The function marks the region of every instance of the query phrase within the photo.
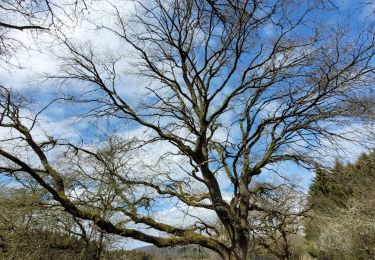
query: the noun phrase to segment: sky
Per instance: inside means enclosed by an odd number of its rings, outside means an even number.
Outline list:
[[[35,109],[42,106],[55,96],[61,86],[53,82],[43,80],[43,75],[58,73],[60,60],[56,56],[64,57],[65,53],[61,46],[55,46],[47,34],[36,35],[26,31],[21,32],[14,32],[14,36],[21,41],[28,48],[20,48],[14,57],[14,62],[22,67],[0,66],[0,83],[13,89],[27,94],[27,96],[34,99],[36,103]],[[80,109],[76,105],[63,102],[56,102],[43,113],[40,118],[41,122],[38,134],[48,133],[63,139],[79,142],[83,135],[88,143],[99,142],[108,129],[108,125],[91,124],[89,120],[84,120],[73,117]],[[102,10],[111,6],[101,3],[95,5],[88,15],[90,19],[86,20],[80,20],[73,28],[67,29],[68,35],[80,43],[86,44],[90,42],[96,49],[100,49],[106,58],[110,57],[112,53],[122,52],[126,58],[117,64],[118,68],[125,72],[132,70],[131,62],[126,61],[131,58],[129,48],[119,41],[117,37],[107,31],[97,31],[88,20],[92,19],[98,22],[102,21],[111,24],[110,20],[105,16]],[[146,87],[153,83],[133,75],[125,75],[122,80],[126,81],[129,87],[121,89],[121,95],[125,95],[129,100],[140,101],[146,92]],[[361,0],[345,0],[337,2],[339,8],[349,15],[357,17],[358,21],[365,19],[370,19],[374,5],[360,6]],[[289,163],[280,166],[280,171],[284,171],[287,176],[294,176],[303,188],[307,189],[315,173]],[[170,203],[156,213],[158,218],[178,224],[185,215],[179,209],[182,205]],[[120,126],[116,120],[110,124],[110,130],[129,137],[146,135],[146,129],[129,122]],[[364,148],[352,143],[348,143],[345,150],[351,152],[341,155],[349,161],[353,161]],[[148,160],[157,160],[160,154],[173,148],[166,145],[164,147],[156,146],[150,148],[152,156]],[[111,3],[124,5],[120,9],[126,12],[133,9],[129,2],[112,1]],[[344,22],[345,16],[322,17],[330,22]],[[126,241],[126,247],[133,248],[145,244],[140,242]],[[266,171],[261,175],[260,180],[266,180],[273,177],[272,171]],[[212,212],[203,211],[195,213],[212,219]],[[84,86],[73,86],[69,86],[72,92],[81,90]],[[330,154],[330,160],[334,160],[340,154]],[[0,130],[0,137],[9,134]],[[272,28],[268,28],[265,33],[272,34]],[[65,23],[70,23],[68,18]]]

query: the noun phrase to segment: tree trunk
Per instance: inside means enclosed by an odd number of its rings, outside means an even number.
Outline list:
[[[236,248],[228,252],[227,255],[224,259],[225,260],[247,260],[249,259],[248,248],[245,249],[241,248]]]

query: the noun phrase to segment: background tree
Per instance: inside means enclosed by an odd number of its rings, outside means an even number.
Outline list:
[[[11,190],[3,186],[0,202],[0,207],[1,211],[0,215],[1,245],[0,257],[3,259],[52,259],[99,259],[93,240],[86,235],[90,232],[88,228],[82,230],[78,227],[83,227],[82,223],[74,219],[69,215],[64,212],[57,206],[42,200],[45,192],[38,189],[32,192],[23,188],[13,189]]]
[[[262,249],[259,251],[267,254],[273,255],[279,259],[299,259],[304,253],[303,249],[304,243],[304,229],[302,224],[308,212],[308,207],[304,207],[305,197],[302,191],[295,185],[289,182],[285,182],[278,185],[271,183],[258,184],[255,190],[258,191],[254,200],[258,202],[264,210],[251,214],[249,218],[249,224],[252,228],[253,246]]]
[[[110,119],[119,127],[129,123],[146,129],[146,137],[140,136],[135,145],[129,145],[127,140],[121,139],[114,143],[117,158],[107,154],[100,143],[92,144],[89,139],[80,144],[48,136],[44,138],[36,134],[39,113],[28,109],[28,100],[5,88],[1,89],[1,111],[0,126],[11,133],[1,140],[2,171],[9,173],[21,172],[29,175],[43,187],[69,213],[75,217],[93,222],[105,232],[135,239],[163,247],[195,244],[214,250],[225,259],[247,259],[251,253],[251,228],[248,224],[253,212],[268,212],[259,201],[251,199],[254,192],[252,184],[257,177],[289,163],[296,163],[308,167],[317,164],[317,155],[312,152],[327,144],[334,145],[340,128],[350,125],[352,117],[343,111],[346,99],[363,88],[369,88],[373,82],[374,31],[373,24],[364,20],[361,29],[342,28],[332,25],[324,26],[319,22],[325,9],[321,1],[294,2],[281,0],[259,1],[223,1],[219,4],[208,1],[135,1],[135,12],[125,17],[115,4],[108,17],[113,17],[114,25],[96,24],[98,28],[117,36],[122,45],[131,47],[133,64],[139,77],[150,80],[145,95],[129,98],[120,87],[126,85],[116,64],[124,53],[100,54],[93,44],[78,44],[65,35],[58,35],[65,48],[60,56],[62,63],[60,74],[49,77],[78,87],[70,91],[64,98],[77,104],[84,116]],[[194,223],[176,225],[162,221],[156,214],[162,202],[182,204]],[[156,162],[146,161],[152,155],[146,151],[151,145],[166,146],[168,151],[157,156]],[[189,208],[213,213],[216,219],[203,218],[190,212]],[[78,187],[83,187],[86,195],[77,200],[70,193]],[[80,157],[90,157],[93,167],[81,167]],[[105,201],[109,214],[104,214],[97,201]],[[220,221],[224,233],[212,225],[212,221]],[[136,158],[127,152],[136,149],[139,153]],[[72,161],[76,160],[77,171],[71,169]],[[101,192],[99,199],[94,196],[96,190]],[[94,166],[100,165],[99,175]],[[85,179],[76,178],[77,172]],[[100,189],[103,182],[107,189]]]
[[[362,154],[355,163],[345,165],[338,162],[332,170],[320,170],[310,188],[309,197],[309,202],[313,209],[313,217],[307,226],[307,232],[308,238],[316,242],[318,249],[321,250],[321,256],[326,256],[336,259],[368,259],[374,257],[374,230],[373,219],[375,206],[374,201],[374,195],[372,187],[375,180],[374,169],[375,160],[374,152],[367,154]]]

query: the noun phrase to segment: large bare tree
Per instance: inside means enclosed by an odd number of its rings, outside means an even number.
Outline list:
[[[112,119],[118,127],[130,124],[146,129],[148,136],[131,142],[118,138],[105,148],[100,145],[84,146],[50,137],[42,140],[34,136],[39,114],[22,112],[26,101],[3,87],[1,91],[1,127],[11,129],[12,136],[3,140],[0,150],[3,159],[2,170],[9,173],[21,172],[31,175],[64,209],[75,217],[91,221],[106,232],[150,243],[162,247],[196,244],[213,250],[226,259],[247,259],[252,255],[251,244],[253,225],[248,224],[253,211],[270,212],[278,209],[263,206],[252,183],[265,172],[276,172],[278,166],[294,163],[309,167],[319,163],[315,151],[327,144],[335,145],[343,128],[349,126],[352,118],[345,110],[346,99],[363,89],[372,87],[375,39],[373,24],[363,22],[362,27],[353,30],[319,22],[328,8],[323,1],[252,0],[236,1],[176,0],[164,1],[134,1],[135,12],[125,15],[114,4],[108,18],[115,21],[115,25],[96,24],[97,28],[113,34],[128,52],[131,48],[132,61],[137,76],[150,82],[145,95],[135,98],[123,94],[128,82],[121,80],[121,68],[115,64],[124,53],[104,55],[89,44],[78,45],[67,37],[59,36],[65,47],[60,74],[48,76],[72,85],[86,85],[70,92],[63,98],[75,102],[85,116]],[[156,216],[162,201],[177,202],[189,209],[214,212],[214,219],[203,218],[191,211],[187,212],[195,220],[193,224],[173,225]],[[148,165],[146,157],[141,168],[136,162],[138,150],[154,144],[171,148],[160,156],[155,165]],[[103,198],[113,215],[104,215],[96,203]],[[91,196],[80,196],[78,200],[70,194],[79,187]],[[95,167],[82,165],[81,157],[89,157]],[[96,197],[98,190],[102,192],[111,189],[110,193]],[[219,221],[222,229],[214,225],[214,221]],[[105,189],[98,183],[106,183]]]

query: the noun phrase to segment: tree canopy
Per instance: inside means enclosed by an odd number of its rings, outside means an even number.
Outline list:
[[[293,167],[309,169],[321,168],[310,194],[329,196],[334,203],[342,202],[345,206],[347,197],[356,191],[341,189],[341,184],[328,181],[322,152],[343,149],[342,142],[355,142],[352,131],[363,123],[358,111],[347,109],[357,100],[373,100],[375,34],[374,19],[349,20],[332,1],[319,0],[307,1],[273,0],[216,1],[202,0],[95,1],[88,5],[83,0],[59,5],[46,1],[30,1],[30,5],[18,5],[24,18],[36,13],[37,21],[28,20],[28,25],[0,24],[0,30],[48,28],[49,49],[58,69],[43,74],[39,85],[49,84],[55,87],[52,94],[43,94],[36,98],[27,92],[0,85],[0,172],[19,184],[26,178],[46,191],[46,198],[76,219],[93,224],[103,232],[152,244],[161,247],[196,245],[213,250],[225,259],[248,259],[256,255],[253,241],[260,241],[265,249],[283,248],[282,258],[291,259],[288,249],[288,233],[298,233],[300,226],[295,224],[305,211],[293,203],[296,199],[293,181],[285,173]],[[59,121],[70,120],[75,135],[67,137],[62,136],[63,129],[48,128],[48,113],[57,106],[62,110]],[[165,216],[165,210],[178,211],[178,222]],[[283,179],[286,183],[263,181],[268,176]],[[5,4],[4,11],[19,14],[18,10],[8,9]],[[277,239],[262,239],[273,234]],[[105,42],[103,37],[109,37],[113,42]],[[40,24],[39,14],[45,15]],[[344,167],[338,164],[336,172]]]

